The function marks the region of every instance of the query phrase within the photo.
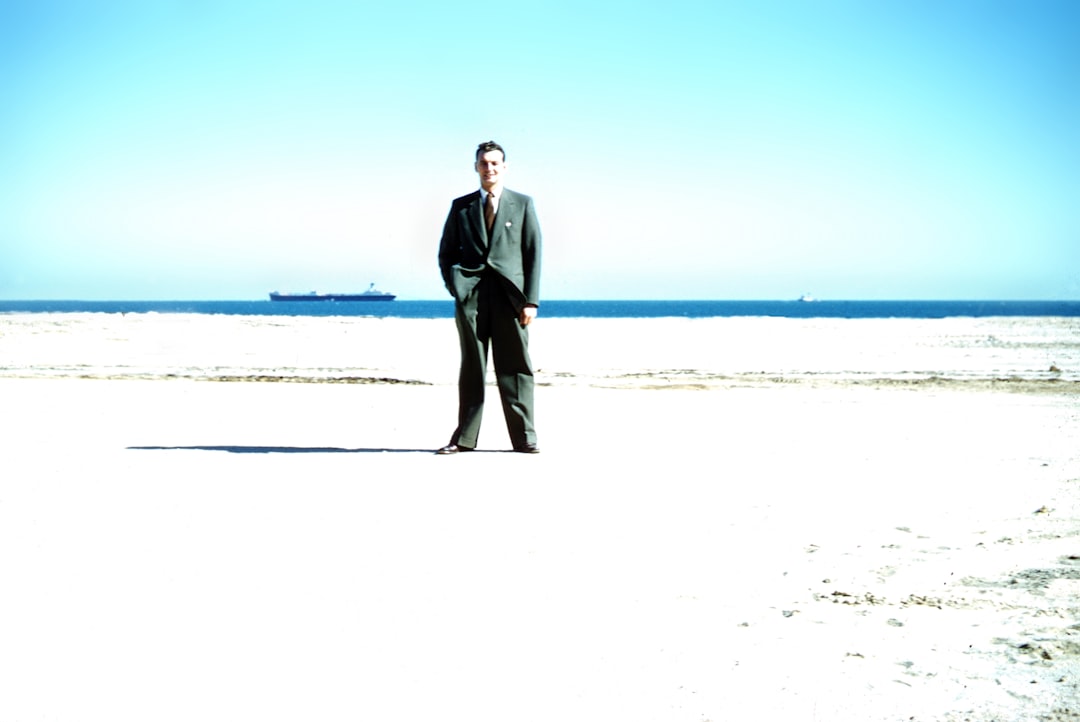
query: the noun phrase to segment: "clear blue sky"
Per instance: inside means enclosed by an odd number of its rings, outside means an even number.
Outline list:
[[[356,290],[372,282],[405,298],[446,298],[435,266],[436,247],[450,200],[477,187],[471,156],[476,143],[493,137],[508,149],[509,187],[535,196],[545,239],[543,296],[550,299],[658,298],[771,299],[810,293],[822,298],[1080,299],[1080,3],[1073,0],[749,0],[496,3],[484,21],[484,3],[231,0],[0,0],[0,299],[257,299],[271,290]]]

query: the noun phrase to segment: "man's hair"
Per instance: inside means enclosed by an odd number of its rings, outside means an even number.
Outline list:
[[[492,151],[500,151],[503,155],[503,159],[505,162],[506,156],[505,150],[499,144],[490,140],[479,144],[476,151],[475,158],[478,162],[482,154]]]

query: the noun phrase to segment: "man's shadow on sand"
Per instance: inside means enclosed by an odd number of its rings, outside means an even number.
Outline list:
[[[434,453],[434,449],[369,448],[312,447],[272,446],[214,445],[195,445],[191,446],[129,446],[127,450],[170,451],[215,451],[239,454],[313,454],[348,453]]]

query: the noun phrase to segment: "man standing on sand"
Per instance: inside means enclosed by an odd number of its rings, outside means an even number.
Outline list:
[[[493,352],[496,378],[508,432],[515,452],[538,453],[533,417],[534,375],[528,351],[528,326],[536,316],[539,299],[541,234],[531,197],[503,188],[503,177],[507,167],[504,149],[492,140],[479,145],[474,159],[481,189],[454,200],[445,224],[439,250],[439,264],[444,283],[455,300],[455,316],[461,348],[458,425],[448,445],[438,450],[441,455],[475,450],[481,423],[489,343]]]

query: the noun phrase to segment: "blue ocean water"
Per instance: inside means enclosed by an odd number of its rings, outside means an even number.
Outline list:
[[[552,300],[542,303],[541,315],[552,318],[771,317],[800,318],[924,318],[1011,316],[1080,316],[1080,301],[855,301],[740,301],[706,300],[667,301],[627,300],[597,301]],[[272,302],[268,300],[248,301],[154,301],[0,300],[0,313],[182,313],[271,316],[345,316],[407,318],[453,318],[453,301],[398,300],[386,302]]]

